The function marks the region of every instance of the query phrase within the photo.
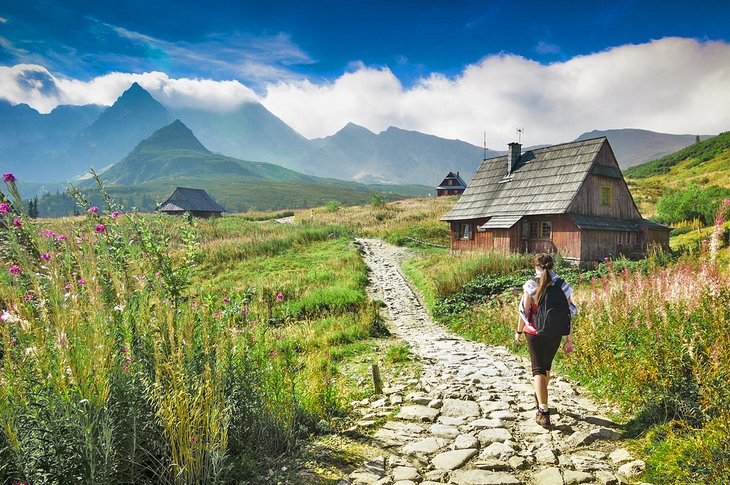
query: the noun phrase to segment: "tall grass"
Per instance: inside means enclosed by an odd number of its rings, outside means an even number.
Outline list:
[[[648,455],[648,477],[655,483],[725,483],[730,477],[730,453],[727,447],[730,392],[730,311],[730,274],[724,263],[710,262],[709,252],[699,257],[686,256],[674,262],[663,253],[638,262],[622,260],[601,265],[598,269],[582,276],[570,275],[579,312],[572,327],[576,350],[568,359],[558,354],[559,367],[584,383],[599,395],[622,406],[631,418],[626,428],[629,437],[651,431],[643,442]],[[409,262],[403,267],[426,295],[426,300],[434,315],[463,335],[492,344],[504,345],[521,352],[513,340],[519,294],[512,294],[507,286],[481,300],[474,299],[475,291],[484,291],[484,280],[498,283],[504,279],[512,258],[494,254],[489,257],[504,260],[480,272],[477,257],[458,254],[449,266],[446,256],[431,253],[423,259]],[[447,272],[460,272],[460,276],[449,277],[448,292],[439,293],[438,281]],[[525,273],[515,275],[515,281],[525,281]]]
[[[343,229],[295,227],[224,220],[198,224],[179,219],[123,214],[110,198],[105,208],[92,208],[76,193],[86,212],[84,217],[53,222],[29,220],[24,213],[3,212],[0,290],[0,481],[4,483],[172,483],[263,482],[256,465],[264,458],[279,455],[295,446],[298,438],[313,431],[318,421],[339,412],[342,400],[337,381],[337,359],[328,354],[343,343],[369,338],[379,319],[364,300],[365,267],[345,240],[329,238]],[[341,268],[345,276],[322,281],[314,267],[312,278],[276,277],[264,267],[287,255],[295,261],[308,259]],[[310,315],[326,308],[328,316],[313,333]],[[22,208],[20,194],[12,181],[7,184],[15,206]],[[229,283],[222,289],[208,283],[216,279]],[[343,282],[344,289],[326,286]],[[258,273],[244,272],[258,266]]]

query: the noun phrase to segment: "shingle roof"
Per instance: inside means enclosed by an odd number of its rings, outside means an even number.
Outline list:
[[[177,187],[170,197],[159,206],[157,210],[161,212],[183,212],[190,211],[213,212],[225,212],[225,209],[212,199],[205,190],[188,188]]]
[[[510,228],[523,217],[520,215],[516,215],[514,216],[499,216],[491,217],[486,223],[479,227],[481,229],[492,229],[497,228],[502,229],[506,229]]]
[[[575,214],[571,214],[570,217],[579,229],[586,230],[606,230],[628,232],[638,232],[639,230],[638,221],[634,221],[583,215]]]
[[[606,137],[596,138],[531,150],[522,154],[511,175],[507,176],[507,155],[483,161],[476,174],[463,194],[452,210],[443,217],[444,221],[495,216],[516,216],[565,213],[588,174],[598,153],[606,141]]]
[[[454,174],[453,172],[449,172],[443,180],[440,185],[435,188],[440,189],[447,189],[451,190],[458,189],[465,189],[467,185],[463,179],[462,179],[458,173]],[[445,182],[450,179],[457,181],[457,185],[445,185]]]

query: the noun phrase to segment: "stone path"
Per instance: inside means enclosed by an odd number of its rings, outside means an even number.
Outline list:
[[[357,484],[431,485],[442,483],[465,485],[533,483],[551,485],[590,483],[602,484],[629,483],[643,470],[644,464],[619,447],[617,425],[601,415],[597,407],[581,395],[573,384],[557,375],[550,383],[552,430],[547,430],[534,423],[535,407],[528,362],[505,349],[468,341],[450,333],[433,321],[407,284],[399,269],[399,261],[403,256],[403,250],[379,240],[359,239],[365,261],[371,272],[371,297],[386,303],[385,315],[395,333],[410,344],[412,352],[424,364],[418,391],[403,395],[402,388],[384,388],[384,396],[366,404],[381,417],[398,408],[398,413],[375,432],[372,440],[383,452],[381,456],[366,463],[341,481],[340,485]]]

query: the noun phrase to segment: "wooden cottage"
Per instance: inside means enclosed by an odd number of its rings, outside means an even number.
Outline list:
[[[476,249],[509,252],[555,252],[574,261],[596,261],[608,256],[641,252],[654,243],[667,249],[671,228],[643,219],[631,195],[606,136],[522,152],[520,143],[510,143],[507,155],[484,160],[458,202],[442,219],[451,225],[451,249]]]
[[[157,211],[165,214],[180,215],[187,212],[196,217],[206,218],[213,217],[219,217],[226,210],[212,199],[205,190],[199,189],[177,187],[170,197],[158,206]]]
[[[449,172],[439,185],[436,187],[437,195],[438,197],[442,196],[459,195],[463,193],[466,188],[466,184],[457,171],[456,174]]]

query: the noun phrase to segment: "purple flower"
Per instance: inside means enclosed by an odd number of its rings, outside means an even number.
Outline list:
[[[278,293],[276,296],[277,300],[281,300],[280,301],[284,299],[284,295],[282,293]]]
[[[81,244],[84,240],[84,238],[82,237],[77,237],[75,240],[76,244]]]
[[[728,205],[726,204],[730,204],[730,199],[724,199],[723,202],[723,204]]]
[[[111,214],[112,219],[113,218],[117,218],[120,214],[121,213],[117,211],[113,211]]]
[[[51,254],[47,253],[43,253],[40,255],[41,259],[42,259],[47,261],[51,259]]]
[[[21,268],[17,265],[11,265],[8,270],[9,273],[15,275],[19,275],[21,272]]]
[[[4,203],[0,203],[0,213],[8,213],[9,211],[9,206],[7,203],[3,202]]]
[[[45,231],[42,233],[44,237],[49,238],[56,238],[57,234],[51,231]]]
[[[125,347],[121,347],[123,348],[120,348],[119,353],[121,354],[125,354],[127,353],[127,349]]]
[[[103,233],[105,230],[105,226],[102,224],[97,224],[95,228],[95,232],[99,233]]]
[[[16,344],[17,342],[18,341],[14,338],[11,338],[8,342],[9,345],[12,346]]]
[[[16,218],[16,219],[13,220],[13,225],[19,228],[22,227],[22,223],[21,220]]]
[[[27,302],[36,298],[34,294],[32,293],[28,293],[28,294],[24,296],[23,300],[25,301],[23,302]]]
[[[57,238],[58,241],[66,241],[67,239],[68,238],[64,235],[58,235]]]
[[[230,303],[231,299],[229,297],[225,297],[223,300],[223,302],[227,304],[228,303]]]
[[[89,214],[90,213],[97,214],[99,211],[98,207],[94,206],[93,206],[88,209]]]
[[[242,315],[245,316],[249,314],[249,309],[247,308],[243,308],[242,311]]]
[[[16,182],[17,179],[16,178],[12,173],[8,172],[9,173],[4,173],[2,177],[4,182],[8,183],[12,183]]]
[[[65,290],[70,291],[72,289],[72,285],[70,284],[66,284],[64,287]]]
[[[85,283],[85,279],[83,278],[79,278],[81,279],[78,279],[77,283],[79,286],[83,286]]]

